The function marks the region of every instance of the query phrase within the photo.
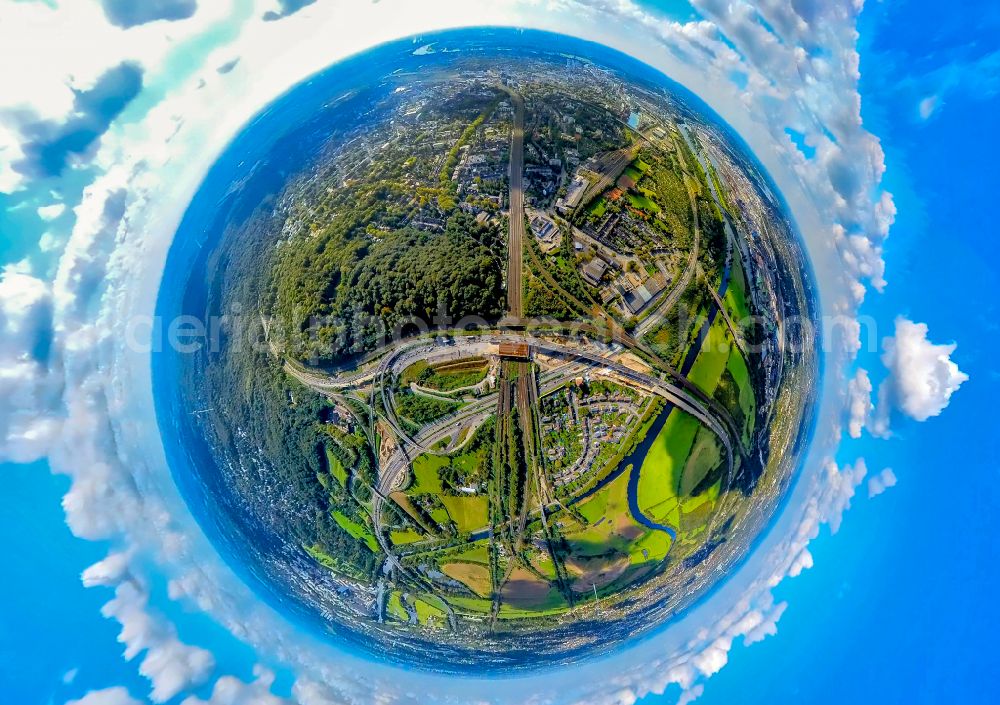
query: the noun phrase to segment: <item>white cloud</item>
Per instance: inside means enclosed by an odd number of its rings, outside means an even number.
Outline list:
[[[8,269],[0,274],[0,461],[29,462],[46,454],[60,429],[60,421],[51,414],[58,402],[60,379],[50,368],[49,349],[51,345],[53,308],[50,288],[45,282],[23,273]]]
[[[212,693],[207,700],[192,696],[182,701],[181,705],[293,705],[292,701],[274,695],[270,692],[274,679],[274,674],[268,670],[257,666],[254,671],[255,680],[250,683],[246,683],[232,676],[223,676],[216,681]]]
[[[884,339],[882,361],[888,372],[888,377],[880,384],[878,405],[873,426],[878,435],[888,434],[891,411],[894,409],[917,421],[924,421],[941,413],[948,405],[953,394],[969,378],[950,358],[956,348],[956,344],[934,344],[928,338],[928,328],[926,324],[914,322],[899,316],[895,323],[895,335]]]
[[[88,567],[82,574],[81,578],[85,587],[93,587],[97,586],[114,587],[130,578],[130,557],[124,553],[111,553],[102,560]]]
[[[848,433],[851,438],[860,438],[862,430],[865,426],[874,408],[871,400],[872,384],[866,370],[858,367],[854,377],[848,382],[848,404],[847,408],[848,420]]]
[[[0,71],[0,193],[11,193],[22,189],[30,178],[18,164],[33,156],[28,148],[40,131],[52,133],[80,118],[79,95],[94,87],[107,72],[123,65],[139,67],[147,78],[155,80],[173,53],[184,48],[184,40],[195,37],[232,12],[234,5],[231,1],[206,3],[193,19],[172,24],[169,34],[153,24],[125,29],[109,23],[100,4],[95,2],[60,3],[57,7],[41,2],[6,3],[3,21],[0,25],[0,47],[8,65],[16,62],[17,70]],[[131,14],[149,14],[152,8],[165,13],[165,5],[193,5],[193,0],[157,0],[153,3],[130,3],[140,8]],[[92,153],[79,155],[79,161],[87,161]],[[107,0],[107,5],[122,5],[118,0]]]
[[[170,577],[170,595],[209,611],[241,638],[298,669],[294,697],[303,705],[415,702],[412,683],[428,684],[419,694],[442,692],[448,679],[378,679],[340,651],[335,659],[298,642],[282,621],[253,601],[218,560],[205,560],[189,546],[201,540],[192,518],[162,497],[170,477],[144,452],[156,427],[125,412],[136,391],[109,330],[134,297],[139,270],[171,224],[141,217],[159,206],[161,219],[173,197],[175,212],[215,149],[230,137],[242,119],[263,100],[332,58],[331,50],[346,53],[397,34],[434,26],[432,5],[382,2],[379,6],[326,2],[277,23],[260,23],[261,6],[237,40],[214,51],[203,67],[213,96],[195,96],[192,86],[172,87],[165,101],[128,135],[112,130],[93,160],[106,173],[86,191],[54,287],[24,283],[27,290],[40,292],[37,304],[55,309],[57,373],[31,368],[31,377],[65,389],[58,413],[49,407],[50,394],[23,393],[20,419],[43,424],[28,455],[40,453],[66,417],[52,464],[74,480],[64,502],[70,527],[82,537],[119,540],[125,547],[83,573],[84,584],[114,586],[116,594],[104,613],[120,621],[127,657],[138,658],[158,700],[180,695],[210,677],[212,655],[180,641],[171,624],[150,609],[139,569],[131,565],[133,550],[154,554]],[[594,26],[626,28],[627,43],[653,36],[712,90],[736,96],[774,145],[761,153],[798,180],[820,227],[810,241],[836,249],[847,273],[832,294],[844,302],[836,310],[853,323],[838,354],[857,351],[859,329],[853,315],[867,284],[880,288],[886,283],[880,248],[896,212],[890,196],[878,189],[884,167],[881,146],[861,125],[855,21],[861,5],[851,0],[817,3],[764,0],[755,9],[743,2],[696,1],[707,18],[688,23],[667,22],[628,0],[554,0],[574,19],[589,13]],[[866,471],[862,461],[840,468],[828,461],[810,483],[796,521],[778,541],[742,594],[680,647],[650,646],[643,658],[614,669],[592,663],[554,682],[538,682],[539,700],[631,704],[643,695],[678,683],[688,698],[702,694],[704,679],[722,668],[736,639],[748,645],[774,633],[787,604],[775,604],[770,591],[787,576],[795,576],[814,563],[807,546],[825,520],[835,532]],[[178,34],[171,39],[154,24],[123,31],[108,24],[91,3],[71,3],[57,13],[40,5],[17,5],[0,29],[0,45],[21,52],[31,70],[24,75],[0,74],[0,109],[30,109],[32,118],[64,120],[72,110],[73,89],[91,85],[104,70],[125,60],[137,60],[152,81],[184,31],[192,36],[215,20],[205,2],[193,20],[176,23]],[[187,704],[275,703],[266,672],[249,684],[227,676],[217,679],[208,702],[190,698]],[[433,5],[450,24],[514,21],[513,2],[473,8],[457,2]],[[20,186],[20,175],[3,173],[3,166],[24,154],[18,125],[0,118],[0,191]],[[9,346],[0,340],[0,370],[23,359],[31,335],[17,335]],[[817,152],[809,160],[786,138],[785,127],[796,129]],[[70,29],[93,36],[86,54],[61,42]],[[241,56],[240,70],[220,76],[213,69],[219,56]],[[1,315],[24,309],[0,296]],[[731,74],[744,75],[747,88],[738,90],[728,81]],[[288,57],[275,57],[270,47],[288,45]],[[854,377],[859,399],[868,377]],[[545,17],[532,2],[532,14],[528,24]],[[7,406],[0,404],[0,430],[7,417]],[[38,62],[46,55],[63,57],[59,62]],[[267,3],[284,10],[300,3]],[[309,37],[322,36],[309,54]],[[216,105],[234,106],[221,117]],[[377,26],[369,37],[356,29]],[[849,419],[865,416],[852,406]],[[178,164],[197,165],[169,173]]]
[[[918,108],[918,112],[922,120],[928,120],[937,110],[939,103],[939,95],[931,95],[924,98],[919,102]]]
[[[911,93],[917,101],[917,112],[921,120],[927,121],[946,108],[949,97],[957,94],[963,98],[983,101],[990,100],[1000,93],[1000,50],[994,49],[988,52],[973,52],[969,54],[944,51],[940,52],[930,61],[914,65],[900,62],[894,87]],[[980,40],[976,37],[968,36],[970,46]],[[886,60],[893,60],[892,53],[887,53]]]
[[[141,701],[137,700],[131,696],[125,688],[120,686],[106,689],[91,691],[80,699],[68,701],[65,705],[142,705]]]
[[[125,658],[129,661],[142,655],[138,671],[152,683],[150,698],[153,702],[162,703],[193,687],[200,685],[206,681],[215,666],[214,657],[209,651],[182,643],[177,637],[174,628],[151,614],[148,609],[148,592],[134,580],[119,584],[115,590],[115,597],[104,606],[101,613],[120,622],[121,630],[118,640],[125,645]]]
[[[704,694],[704,684],[699,684],[689,689],[684,691],[678,700],[676,705],[688,705],[696,700]]]
[[[66,206],[64,203],[55,203],[53,204],[39,207],[37,210],[38,215],[43,221],[50,222],[60,216],[65,212]]]
[[[894,487],[897,483],[897,479],[891,468],[884,468],[881,472],[869,479],[868,484],[868,497],[872,498],[883,493],[889,488]]]
[[[849,465],[839,468],[834,461],[828,460],[824,468],[826,476],[825,481],[818,497],[818,506],[822,519],[830,525],[831,532],[836,534],[840,527],[844,511],[849,508],[856,489],[864,479],[867,473],[866,463],[863,458],[858,458],[853,466]]]

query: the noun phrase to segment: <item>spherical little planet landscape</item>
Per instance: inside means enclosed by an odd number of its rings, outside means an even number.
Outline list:
[[[600,46],[550,34],[496,30],[463,30],[379,47],[333,67],[288,92],[250,122],[212,169],[188,210],[170,255],[158,306],[161,314],[198,316],[218,333],[196,350],[159,352],[154,360],[158,412],[174,476],[206,533],[258,594],[290,619],[378,658],[442,671],[507,671],[570,662],[614,648],[661,627],[710,591],[752,548],[793,481],[811,431],[820,358],[804,331],[816,310],[808,262],[779,197],[745,146],[697,99],[648,67]]]

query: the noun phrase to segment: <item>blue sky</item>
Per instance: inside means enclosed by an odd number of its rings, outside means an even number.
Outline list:
[[[775,592],[791,605],[782,618],[777,637],[732,653],[729,665],[713,678],[699,703],[848,702],[911,703],[996,702],[996,636],[1000,627],[1000,611],[995,598],[1000,565],[995,539],[1000,501],[1000,470],[996,455],[999,437],[991,410],[1000,389],[995,350],[999,342],[995,292],[1000,281],[994,253],[998,228],[983,206],[994,201],[1000,177],[1000,143],[995,124],[1000,98],[972,76],[941,77],[959,57],[975,56],[969,45],[996,49],[1000,35],[996,4],[981,4],[982,13],[964,7],[962,17],[983,17],[978,29],[930,2],[902,2],[892,8],[871,2],[862,17],[861,87],[866,125],[883,140],[888,168],[884,184],[894,195],[899,212],[886,247],[889,285],[884,294],[867,298],[863,311],[886,323],[900,312],[927,323],[940,339],[960,342],[955,358],[971,379],[954,398],[946,413],[923,424],[900,427],[893,441],[861,440],[849,449],[866,457],[869,468],[894,467],[900,483],[881,496],[856,498],[837,536],[825,532],[810,546],[816,565]],[[941,94],[939,109],[925,121],[919,116],[919,100]],[[934,49],[934,57],[923,56],[928,45]]]
[[[836,536],[826,526],[809,546],[815,565],[774,589],[775,600],[789,602],[775,635],[744,649],[738,639],[725,667],[706,681],[698,703],[995,702],[997,690],[989,674],[995,667],[995,637],[1000,621],[994,587],[1000,577],[994,511],[1000,504],[995,426],[991,414],[1000,376],[993,355],[998,343],[996,225],[991,213],[1000,177],[1000,143],[994,119],[1000,110],[996,47],[1000,44],[1000,9],[990,2],[965,3],[960,14],[922,0],[869,4],[859,20],[863,127],[880,138],[888,168],[881,186],[893,194],[898,214],[884,247],[888,285],[882,294],[869,292],[860,311],[877,320],[880,338],[890,335],[897,315],[928,324],[935,343],[958,342],[952,358],[969,377],[942,414],[920,424],[896,414],[888,441],[864,434],[840,447],[841,464],[864,456],[871,475],[890,466],[898,479],[896,486],[870,500],[862,483]],[[122,655],[117,623],[99,614],[112,590],[81,586],[80,572],[105,556],[109,543],[81,541],[70,534],[60,502],[70,486],[67,477],[50,475],[44,463],[0,466],[5,482],[0,533],[8,558],[0,593],[0,690],[11,703],[60,704],[96,689],[123,685],[137,700],[150,691],[147,681]],[[250,681],[257,654],[207,617],[167,598],[164,579],[150,577],[150,605],[174,624],[182,640],[211,645],[219,671]],[[20,260],[49,226],[17,211],[4,213],[0,222],[0,263]],[[870,371],[875,388],[885,375],[877,351],[863,351],[857,362]],[[648,3],[682,22],[693,14],[686,2]],[[218,25],[195,44],[205,56],[230,33]],[[69,201],[80,196],[86,168],[60,180]],[[681,690],[672,685],[663,696],[649,695],[643,702],[675,702]],[[44,198],[52,182],[29,184],[31,203]],[[275,691],[287,691],[292,677],[279,669]]]

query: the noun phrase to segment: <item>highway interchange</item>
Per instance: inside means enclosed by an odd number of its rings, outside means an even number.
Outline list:
[[[454,450],[456,438],[472,438],[472,432],[492,415],[497,416],[499,433],[520,433],[528,463],[522,502],[516,516],[474,532],[471,540],[506,532],[512,549],[521,544],[529,518],[540,518],[545,526],[549,514],[563,510],[538,462],[538,399],[582,375],[604,377],[662,399],[697,419],[717,436],[725,453],[727,476],[731,478],[736,460],[744,454],[740,432],[729,411],[685,378],[685,370],[673,370],[638,340],[668,314],[684,290],[698,274],[699,227],[692,184],[687,183],[695,220],[694,244],[682,274],[632,336],[612,322],[609,345],[599,342],[596,336],[572,338],[556,331],[528,330],[523,327],[522,279],[525,226],[522,179],[524,132],[524,100],[514,90],[507,88],[514,110],[509,166],[507,286],[507,315],[494,329],[474,332],[453,330],[396,342],[365,358],[359,366],[332,374],[286,361],[285,370],[305,385],[329,397],[353,414],[372,442],[379,472],[371,503],[374,533],[385,557],[379,591],[381,603],[386,595],[385,577],[394,572],[401,573],[427,588],[427,580],[400,560],[402,552],[390,543],[384,517],[385,503],[406,486],[413,459],[450,439],[449,449]],[[493,390],[476,397],[466,397],[459,411],[413,432],[397,416],[394,392],[399,375],[417,360],[432,364],[466,358],[499,359],[501,345],[527,344],[530,359],[513,359],[494,363],[496,382]],[[599,182],[610,184],[635,156],[630,148],[606,156],[612,168]],[[506,578],[494,577],[494,620],[499,606],[500,588]],[[405,548],[407,552],[436,549],[433,540]],[[521,429],[505,427],[515,417]],[[729,324],[736,330],[722,306],[718,306]],[[733,235],[726,222],[731,251]],[[363,402],[366,411],[358,412],[358,402]],[[448,619],[454,624],[454,614],[449,609]]]

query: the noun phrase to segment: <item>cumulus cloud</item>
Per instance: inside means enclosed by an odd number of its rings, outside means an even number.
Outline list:
[[[50,368],[50,349],[52,341],[53,309],[51,289],[46,283],[29,275],[12,270],[0,272],[0,401],[0,461],[31,462],[47,453],[60,428],[59,420],[50,413],[57,405],[61,389],[59,377]]]
[[[287,646],[276,634],[286,634],[274,616],[246,609],[221,589],[211,566],[178,565],[186,549],[143,474],[145,458],[127,443],[128,433],[152,429],[122,417],[123,380],[115,376],[113,342],[94,321],[112,318],[129,294],[128,257],[117,253],[131,245],[143,257],[146,233],[131,221],[130,212],[160,201],[166,186],[155,181],[154,173],[167,159],[200,163],[207,142],[188,128],[175,140],[177,121],[169,133],[119,148],[127,168],[114,168],[87,190],[47,305],[54,307],[66,381],[61,413],[68,418],[54,454],[54,466],[74,478],[64,503],[71,528],[81,537],[122,539],[128,547],[145,547],[171,568],[170,595],[211,611],[241,638],[302,667],[292,692],[301,705],[382,702],[427,702],[405,696],[410,680],[373,686],[371,680],[345,666]],[[638,27],[706,77],[706,84],[727,86],[772,137],[790,172],[800,180],[826,230],[819,235],[839,251],[848,275],[840,311],[849,319],[864,295],[862,280],[877,288],[886,284],[880,246],[896,213],[890,196],[878,189],[884,167],[879,141],[861,126],[855,22],[861,4],[850,0],[816,3],[764,0],[753,7],[744,2],[694,1],[704,17],[687,23],[667,22],[629,0],[559,0],[552,5],[589,9]],[[824,521],[835,531],[867,471],[862,460],[840,468],[830,460],[812,480],[797,521],[768,555],[759,574],[730,609],[710,620],[682,647],[644,652],[649,657],[624,666],[599,683],[580,677],[550,698],[591,703],[633,703],[641,696],[677,683],[689,699],[702,694],[703,680],[724,666],[735,643],[751,644],[774,633],[787,604],[775,602],[769,591],[787,576],[795,576],[813,564],[808,546]],[[84,584],[113,587],[116,595],[104,612],[121,623],[126,656],[138,660],[158,700],[179,697],[209,678],[213,659],[207,652],[181,642],[172,626],[149,608],[147,591],[128,550],[111,555],[83,573]],[[208,701],[190,697],[186,705],[284,704],[270,693],[270,676],[261,670],[250,684],[227,676],[217,679]],[[0,122],[0,151],[10,142],[10,125],[47,124],[55,132],[71,121],[79,85],[73,82],[72,100],[45,114],[59,117]],[[247,46],[227,46],[206,65],[240,54],[252,69],[260,66],[250,48],[267,45],[259,32],[292,29],[292,21],[274,27],[256,21]],[[274,20],[291,15],[314,0],[282,0],[263,19]],[[195,123],[198,104],[179,101],[163,107]],[[785,129],[794,129],[816,152],[809,158],[790,144]],[[24,346],[12,346],[8,356],[0,340],[0,361],[24,359]],[[97,135],[83,156],[115,140]],[[4,156],[21,154],[21,132]],[[854,379],[860,399],[868,377]],[[77,152],[65,151],[64,165],[81,157]],[[248,68],[219,83],[237,83]],[[733,88],[729,77],[741,76],[742,89]],[[7,184],[0,156],[0,191]],[[858,338],[855,322],[845,350]],[[129,38],[144,31],[118,32]],[[184,139],[195,147],[182,152]]]
[[[882,436],[888,435],[891,412],[896,410],[917,421],[924,421],[941,413],[948,405],[953,394],[969,378],[951,358],[957,344],[934,344],[928,338],[927,324],[913,322],[904,317],[897,317],[895,324],[895,335],[884,339],[882,361],[889,374],[880,386],[878,404],[873,423],[873,432]]]
[[[129,566],[130,557],[124,552],[110,554],[100,561],[87,568],[82,574],[81,578],[85,587],[93,587],[98,586],[113,587],[125,581],[129,576],[130,564]]]
[[[50,222],[60,217],[65,212],[66,206],[64,203],[56,203],[46,206],[42,206],[37,209],[37,214],[43,221]]]
[[[0,193],[21,192],[35,177],[72,163],[90,162],[106,136],[105,124],[114,122],[115,101],[123,102],[141,81],[144,85],[147,76],[157,76],[169,57],[192,47],[196,58],[200,49],[187,40],[205,41],[204,33],[224,19],[233,19],[234,4],[229,2],[205,3],[192,19],[170,27],[170,32],[157,31],[155,24],[128,30],[110,23],[100,2],[51,3],[22,2],[5,4],[0,30],[0,50],[13,70],[0,71]],[[137,13],[172,3],[154,1],[126,3]],[[175,63],[173,74],[180,75]],[[165,88],[170,81],[158,83]]]
[[[847,389],[848,401],[847,411],[848,419],[848,433],[851,438],[859,438],[874,408],[871,398],[873,387],[866,369],[858,368],[853,378],[849,380]]]
[[[255,680],[249,683],[231,676],[223,676],[217,680],[208,699],[203,699],[192,696],[182,701],[181,705],[295,705],[292,701],[273,695],[270,690],[274,680],[274,674],[268,670],[258,666],[254,669]]]
[[[848,464],[841,468],[832,460],[828,460],[824,467],[825,481],[819,493],[817,503],[823,520],[829,524],[832,533],[837,533],[841,525],[844,512],[849,508],[856,489],[864,479],[867,473],[867,467],[864,458],[858,458],[853,465]]]
[[[65,705],[142,705],[142,703],[131,696],[125,688],[121,686],[104,689],[91,691],[83,697],[79,699],[68,701]]]
[[[704,694],[704,684],[699,684],[689,689],[684,691],[678,700],[676,705],[688,705],[696,700]]]
[[[178,639],[175,629],[150,613],[148,609],[148,592],[134,580],[118,584],[115,590],[115,597],[102,608],[102,613],[107,617],[116,619],[122,626],[118,639],[125,647],[124,656],[128,661],[142,656],[138,671],[151,682],[150,698],[153,702],[162,703],[189,689],[205,683],[215,666],[214,656],[207,650],[185,644]]]
[[[159,20],[177,21],[193,16],[197,8],[197,0],[143,0],[139,2],[132,0],[102,0],[102,6],[108,21],[117,26],[127,28]]]
[[[868,484],[868,497],[872,498],[883,493],[889,488],[894,487],[897,483],[897,478],[891,468],[884,468],[881,472],[869,479]]]

